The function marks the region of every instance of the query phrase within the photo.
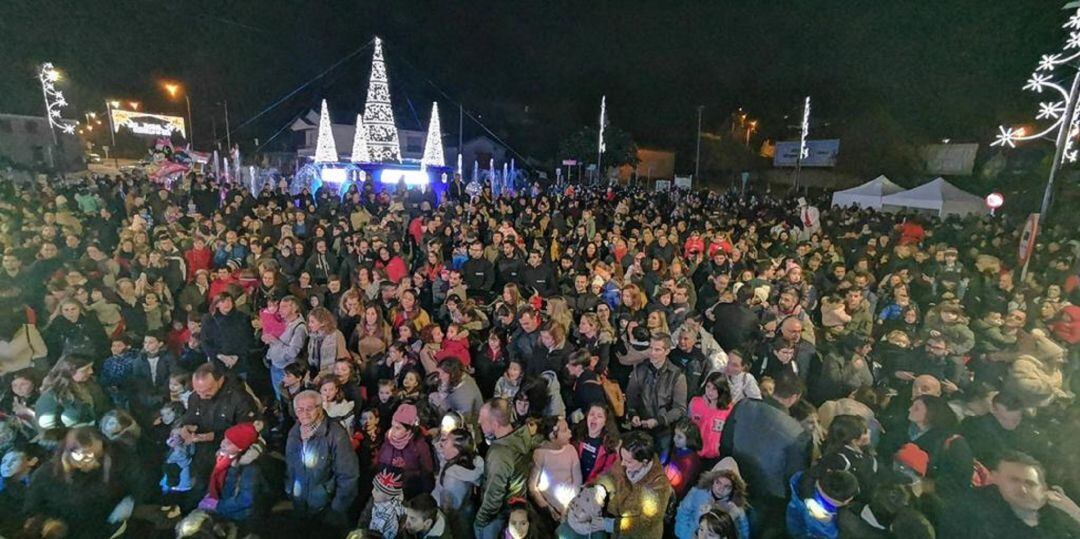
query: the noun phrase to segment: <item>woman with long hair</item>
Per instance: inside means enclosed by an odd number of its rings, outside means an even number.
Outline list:
[[[407,324],[411,326],[413,330],[419,331],[425,326],[431,323],[431,319],[428,313],[424,310],[420,304],[417,292],[412,289],[407,289],[400,292],[400,304],[392,309],[390,313],[390,322],[395,329]]]
[[[38,426],[43,431],[92,425],[111,408],[110,403],[105,393],[94,379],[93,359],[82,355],[69,355],[59,360],[45,377],[35,408]]]
[[[369,303],[364,309],[361,321],[356,325],[352,338],[353,343],[350,347],[358,352],[361,359],[366,361],[386,351],[392,342],[392,333],[390,325],[386,322],[377,306]]]
[[[80,427],[68,432],[53,457],[34,474],[28,490],[25,509],[31,525],[55,521],[66,531],[65,537],[76,539],[96,539],[122,536],[142,488],[131,480],[115,466],[109,450],[101,434],[92,427]]]
[[[614,334],[609,331],[605,331],[596,313],[583,313],[579,321],[577,329],[579,349],[588,351],[590,356],[596,358],[592,370],[596,373],[601,374],[606,372],[611,356],[611,347],[614,341]]]
[[[691,399],[688,406],[689,418],[697,427],[701,436],[703,444],[700,455],[706,462],[706,468],[709,468],[709,463],[719,458],[719,448],[724,425],[733,405],[731,392],[725,374],[721,372],[714,372],[708,376],[702,385],[703,393]]]
[[[337,328],[333,315],[325,307],[317,307],[308,314],[308,328],[307,359],[309,366],[309,374],[313,379],[319,375],[332,373],[334,363],[339,359],[346,359],[350,357],[347,348],[344,336]]]
[[[586,408],[584,419],[575,425],[574,430],[573,443],[577,450],[584,484],[588,484],[605,472],[619,459],[619,448],[621,441],[614,415],[605,403],[595,403]]]
[[[428,324],[419,330],[420,339],[423,344],[419,352],[419,358],[424,368],[425,372],[433,372],[437,369],[438,361],[436,357],[441,349],[442,343],[445,336],[441,327],[437,324]]]
[[[431,494],[446,517],[455,537],[470,537],[473,532],[472,522],[476,512],[476,507],[473,492],[481,487],[485,461],[478,455],[471,434],[467,429],[459,427],[442,434],[434,444],[442,465],[436,477],[434,489]]]
[[[222,370],[242,373],[247,372],[247,357],[254,346],[255,341],[250,319],[236,308],[236,302],[230,294],[223,292],[215,297],[208,315],[203,318],[201,333],[203,353]]]
[[[49,360],[55,360],[63,355],[75,353],[86,354],[96,357],[106,357],[108,349],[108,344],[104,328],[94,316],[87,315],[82,305],[76,299],[65,299],[59,305],[42,333],[42,337],[47,348]]]
[[[364,315],[364,303],[360,293],[355,289],[348,289],[342,296],[339,301],[335,314],[339,331],[348,339],[352,338],[357,326],[363,321]]]
[[[749,505],[746,484],[739,474],[733,460],[729,458],[722,462],[731,461],[730,465],[702,474],[697,483],[686,495],[680,503],[676,514],[675,527],[675,538],[680,539],[690,539],[698,537],[699,522],[706,518],[706,514],[715,513],[719,520],[727,520],[730,525],[728,535],[718,535],[735,539],[750,539],[750,526],[746,511]]]
[[[867,501],[876,483],[876,476],[878,468],[871,441],[870,431],[865,420],[861,417],[853,415],[838,415],[830,422],[822,450],[822,458],[815,466],[815,473],[831,470],[843,470],[851,472],[858,480],[860,487],[860,498]]]

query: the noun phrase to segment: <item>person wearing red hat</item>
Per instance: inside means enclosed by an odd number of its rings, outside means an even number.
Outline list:
[[[216,462],[209,481],[208,492],[199,504],[199,508],[212,512],[226,519],[237,521],[246,521],[264,514],[266,508],[257,503],[264,496],[260,495],[267,491],[266,484],[258,466],[254,464],[261,454],[263,448],[257,428],[253,423],[245,422],[233,426],[226,430],[216,456]]]

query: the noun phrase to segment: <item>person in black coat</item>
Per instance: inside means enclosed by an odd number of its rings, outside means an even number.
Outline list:
[[[496,289],[501,290],[506,284],[511,283],[522,284],[522,273],[525,269],[525,263],[519,254],[513,242],[509,240],[504,240],[501,247],[502,251],[495,261],[496,276],[495,285]]]
[[[481,302],[487,301],[491,296],[495,281],[495,267],[483,255],[484,248],[482,242],[476,241],[469,246],[469,258],[462,266],[461,270],[462,278],[467,287],[467,292],[470,298],[476,298]]]
[[[169,398],[169,384],[170,376],[180,370],[175,357],[167,349],[163,339],[160,335],[151,333],[144,337],[143,349],[134,362],[131,377],[136,394],[137,412],[141,414],[151,414]],[[139,419],[146,419],[145,415]]]
[[[108,357],[109,344],[103,327],[94,316],[84,313],[81,305],[76,300],[70,299],[62,302],[58,310],[59,314],[49,322],[44,331],[42,336],[48,350],[48,357],[52,363],[62,356],[76,353],[85,354],[91,357]]]
[[[582,418],[592,404],[606,404],[606,396],[598,376],[593,370],[592,356],[588,350],[578,350],[572,354],[567,362],[565,369],[571,381],[567,399],[564,395],[566,407],[566,416],[572,423]]]
[[[232,296],[223,292],[217,296],[209,313],[203,319],[201,337],[203,350],[208,358],[223,371],[243,375],[248,372],[247,357],[254,345],[254,338],[252,326],[248,317],[236,310]]]
[[[550,297],[558,292],[558,283],[553,270],[549,264],[544,261],[541,253],[535,250],[529,253],[527,264],[521,274],[521,282],[526,290],[534,290],[542,297]]]
[[[33,475],[27,495],[25,510],[30,526],[42,526],[47,519],[57,521],[67,528],[66,537],[74,539],[98,539],[112,536],[130,516],[136,503],[140,501],[129,494],[140,490],[139,485],[123,472],[123,467],[116,466],[111,452],[102,436],[93,427],[81,427],[68,432],[54,457]]]
[[[711,315],[713,322],[713,335],[722,349],[726,350],[735,348],[742,349],[752,348],[750,344],[759,341],[761,337],[761,331],[758,316],[747,306],[753,292],[748,285],[740,288],[733,303],[721,303],[712,308]]]

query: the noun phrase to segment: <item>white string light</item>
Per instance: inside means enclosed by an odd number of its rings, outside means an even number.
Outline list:
[[[807,143],[807,139],[809,131],[810,117],[811,101],[810,96],[806,96],[804,104],[804,108],[801,126],[800,149],[800,158],[805,159],[809,157],[809,151]]]
[[[320,118],[317,134],[317,144],[314,157],[315,163],[335,163],[339,160],[335,141],[333,137],[331,124],[326,99],[322,100]]]
[[[372,162],[401,162],[401,157],[399,139],[391,103],[390,92],[387,73],[383,55],[381,38],[376,37],[366,102],[363,119],[368,132],[368,145]]]
[[[442,141],[441,130],[438,107],[437,102],[434,101],[424,151],[421,161],[421,169],[423,170],[430,166],[441,167],[445,166],[445,160]]]
[[[371,162],[371,156],[368,144],[367,129],[363,121],[363,116],[359,113],[357,117],[351,156],[350,160],[354,163],[366,163]]]
[[[55,84],[60,78],[60,73],[54,68],[53,64],[47,62],[42,65],[39,76],[46,102],[47,119],[51,128],[58,129],[67,134],[75,134],[75,123],[63,120],[61,116],[61,108],[69,105],[61,92],[55,88]]]
[[[1080,8],[1061,26],[1071,31],[1065,41],[1062,52],[1042,55],[1035,71],[1022,87],[1024,90],[1042,94],[1044,90],[1050,90],[1056,93],[1054,101],[1041,101],[1035,119],[1040,120],[1053,120],[1051,124],[1043,129],[1037,129],[1030,133],[1022,127],[999,126],[999,131],[991,145],[1014,148],[1018,142],[1040,139],[1064,128],[1067,122],[1068,127],[1063,157],[1067,162],[1076,162],[1079,153],[1074,147],[1076,138],[1080,131],[1080,116],[1075,105],[1072,112],[1067,110],[1070,99],[1070,91],[1054,80],[1054,72],[1057,67],[1074,62],[1080,57]]]

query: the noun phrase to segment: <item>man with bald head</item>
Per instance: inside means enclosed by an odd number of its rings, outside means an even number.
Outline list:
[[[508,516],[508,499],[515,497],[524,497],[534,449],[542,442],[542,438],[533,432],[535,428],[527,423],[515,430],[512,424],[512,413],[509,400],[494,397],[481,407],[478,421],[485,440],[489,447],[485,463],[484,480],[481,490],[481,502],[474,521],[475,536],[479,539],[496,539],[505,527]]]
[[[802,337],[803,323],[797,316],[789,316],[781,321],[778,327],[777,334],[771,341],[767,342],[759,355],[760,359],[757,364],[753,366],[752,372],[759,381],[764,375],[775,379],[785,372],[789,372],[796,375],[805,383],[812,368],[817,368],[820,361],[815,346]]]

